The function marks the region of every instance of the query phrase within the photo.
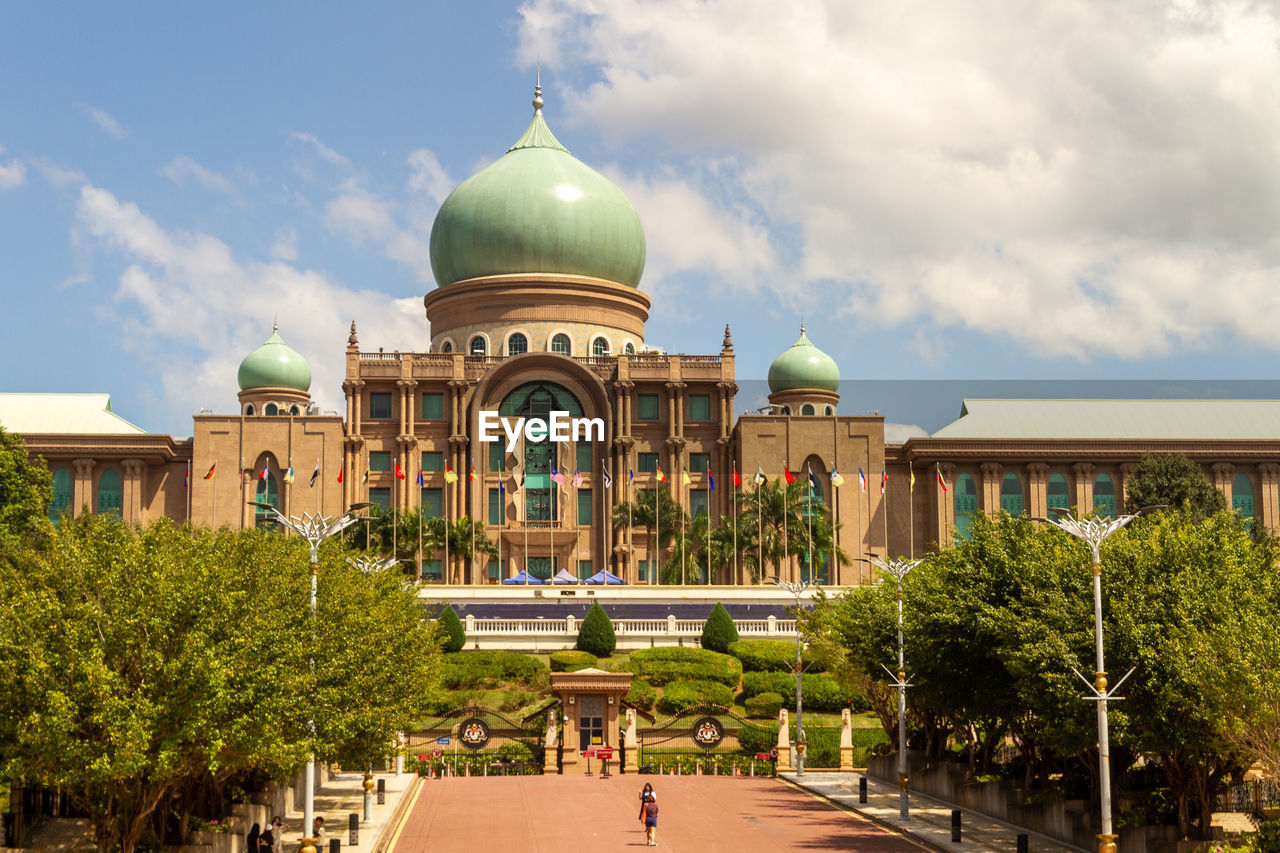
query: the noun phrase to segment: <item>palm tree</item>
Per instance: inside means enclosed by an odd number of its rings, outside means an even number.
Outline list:
[[[741,493],[739,519],[739,538],[747,537],[756,550],[744,552],[756,580],[762,580],[765,573],[758,564],[762,552],[764,568],[772,567],[774,575],[782,575],[790,556],[797,556],[804,564],[809,559],[806,555],[825,555],[833,553],[834,529],[826,506],[809,495],[807,484],[800,480],[790,484],[777,480],[762,484],[754,491]],[[851,564],[851,557],[842,549],[836,548],[834,557],[843,565]]]
[[[444,574],[451,582],[455,582],[454,568],[458,560],[462,560],[462,577],[467,575],[466,568],[477,554],[494,558],[498,557],[498,546],[486,536],[484,522],[464,516],[450,525],[441,517],[430,518],[426,523],[423,532],[423,547],[426,554],[445,550],[447,544],[449,565],[445,567]]]
[[[646,531],[646,557],[652,566],[655,556],[653,552],[674,541],[686,515],[670,496],[666,488],[637,490],[633,502],[617,505],[612,512],[611,520],[614,530],[640,527]],[[660,531],[661,541],[655,543],[655,531]]]

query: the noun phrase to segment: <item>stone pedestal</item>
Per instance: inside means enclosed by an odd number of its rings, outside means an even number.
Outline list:
[[[791,759],[791,746],[789,732],[789,719],[788,710],[784,708],[779,711],[779,727],[776,747],[777,757],[776,768],[778,772],[789,772],[793,770]]]
[[[840,772],[849,772],[853,770],[853,750],[851,730],[851,709],[842,709],[840,743]]]

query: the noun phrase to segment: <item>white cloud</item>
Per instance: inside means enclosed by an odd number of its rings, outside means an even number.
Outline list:
[[[29,161],[32,167],[38,172],[53,186],[60,189],[70,185],[83,183],[86,179],[85,175],[80,171],[63,166],[44,156],[34,157]]]
[[[398,220],[399,214],[394,204],[359,187],[353,182],[348,182],[339,195],[327,204],[325,212],[326,224],[334,231],[343,235],[356,246],[377,244],[387,256],[410,269],[422,281],[433,281],[429,252],[429,235],[412,226],[404,227]]]
[[[408,182],[409,189],[426,194],[438,206],[448,195],[456,184],[439,162],[435,154],[427,149],[419,149],[412,152],[407,159],[411,172]]]
[[[395,299],[378,291],[349,289],[318,272],[298,268],[278,260],[265,262],[237,257],[227,245],[209,234],[168,231],[133,204],[119,201],[110,191],[87,185],[81,189],[77,213],[77,228],[101,245],[119,252],[126,262],[115,297],[123,317],[119,323],[122,346],[160,348],[166,357],[156,359],[163,398],[169,411],[196,410],[206,405],[222,411],[234,406],[238,361],[269,337],[272,318],[279,317],[281,336],[310,362],[313,375],[312,396],[322,407],[341,408],[344,365],[343,348],[351,319],[359,321],[361,334],[391,349],[425,350],[428,333],[419,298]]]
[[[277,260],[288,261],[293,261],[297,259],[298,255],[296,231],[290,227],[285,227],[278,232],[270,250],[271,256]]]
[[[185,155],[177,155],[167,164],[159,170],[159,174],[169,179],[179,186],[185,186],[189,180],[207,189],[234,196],[235,193],[229,181],[222,175],[203,166],[193,159]]]
[[[670,276],[698,263],[727,284],[747,277],[803,311],[820,307],[865,326],[973,330],[1049,356],[1142,358],[1234,342],[1280,347],[1280,297],[1274,284],[1280,271],[1280,103],[1272,96],[1280,71],[1280,13],[1274,6],[1223,1],[1193,4],[1094,3],[858,4],[797,0],[785,9],[764,0],[652,0],[531,0],[522,7],[521,56],[557,63],[559,81],[596,81],[558,92],[565,114],[626,146],[642,143],[656,155],[650,171],[621,180],[644,217],[652,259],[645,288],[663,288],[649,275]]]
[[[85,104],[80,104],[80,109],[86,115],[102,130],[116,139],[123,139],[130,135],[130,131],[118,122],[111,114],[100,108]]]
[[[18,160],[12,160],[7,163],[0,163],[0,190],[12,189],[24,183],[26,176],[26,166]]]

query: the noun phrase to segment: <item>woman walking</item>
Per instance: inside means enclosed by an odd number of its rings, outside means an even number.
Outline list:
[[[650,784],[646,782],[640,794],[640,808],[639,819],[646,828],[646,846],[656,846],[656,832],[658,809],[656,801],[656,793]]]

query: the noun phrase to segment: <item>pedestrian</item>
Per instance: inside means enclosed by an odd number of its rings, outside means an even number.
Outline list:
[[[656,801],[656,794],[650,783],[646,783],[640,794],[640,806],[639,819],[646,828],[646,846],[656,846],[656,832],[658,809],[658,805]]]
[[[258,853],[258,842],[261,832],[259,823],[255,822],[252,826],[248,834],[246,841],[246,853]]]
[[[274,824],[268,823],[266,827],[258,836],[256,849],[255,853],[275,853],[275,838],[272,829]]]
[[[321,839],[324,830],[325,818],[322,816],[315,816],[313,823],[313,830],[312,837],[318,840]]]

